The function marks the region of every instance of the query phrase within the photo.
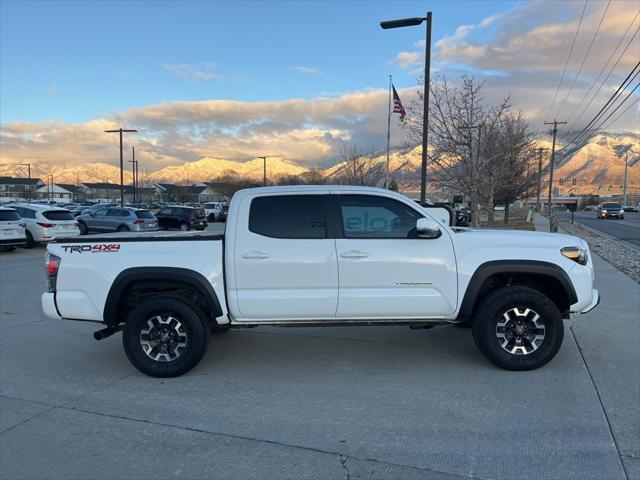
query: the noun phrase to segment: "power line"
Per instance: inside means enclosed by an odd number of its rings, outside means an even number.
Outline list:
[[[629,84],[633,81],[640,71],[634,74],[636,70],[640,65],[639,61],[614,93],[600,110],[586,126],[563,148],[563,150],[567,149],[571,145],[577,143],[577,139],[581,137],[599,118],[620,95],[622,90],[623,92],[626,88],[626,84],[629,83]]]
[[[611,122],[603,129],[605,130],[607,129],[612,125],[640,100],[640,97],[638,97],[629,105]],[[639,83],[630,94],[631,93],[637,89],[640,85]],[[621,104],[620,106],[627,100],[625,99]],[[627,99],[630,96],[628,95]],[[612,114],[614,113],[613,111]]]
[[[560,80],[557,87],[553,98],[552,103],[546,116],[545,117],[545,122],[546,122],[554,106],[559,90],[564,79],[567,67],[573,52],[577,36],[580,29],[586,8],[588,1],[589,0],[585,0],[579,21],[578,26],[576,30],[568,56],[566,60]]]
[[[609,71],[607,75],[600,85],[598,89],[594,94],[573,123],[572,126],[577,124],[589,107],[605,84],[609,77],[613,72],[615,68],[623,57],[626,52],[628,48],[631,44],[640,30],[640,26],[631,38],[622,52],[618,58],[616,62]]]
[[[593,45],[596,39],[604,19],[611,3],[611,0],[609,0],[605,8],[599,23],[592,38],[588,48],[577,72],[570,87],[561,104],[555,116],[557,117],[560,113],[565,104],[567,99],[571,93],[575,85]]]

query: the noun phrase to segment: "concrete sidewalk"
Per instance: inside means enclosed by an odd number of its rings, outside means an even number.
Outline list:
[[[592,254],[596,272],[595,286],[599,291],[602,298],[600,306],[588,314],[574,317],[570,328],[596,390],[628,478],[633,479],[640,479],[640,371],[638,367],[640,363],[640,286],[632,280],[596,255]],[[535,230],[548,232],[548,220],[537,214],[534,218]]]

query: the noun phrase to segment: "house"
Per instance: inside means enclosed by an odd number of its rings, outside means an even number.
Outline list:
[[[74,193],[61,185],[53,183],[45,185],[37,189],[34,194],[33,199],[42,200],[52,201],[57,202],[72,202],[74,199]]]
[[[80,186],[72,184],[67,184],[59,183],[58,186],[72,193],[72,202],[81,202],[85,200],[82,190],[81,191]]]
[[[28,201],[35,197],[35,191],[44,185],[44,182],[38,178],[19,178],[2,176],[0,179],[0,200],[7,201]]]

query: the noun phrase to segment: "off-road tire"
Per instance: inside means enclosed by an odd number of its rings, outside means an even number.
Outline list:
[[[153,377],[163,378],[180,376],[195,367],[207,351],[209,332],[209,325],[207,319],[202,317],[192,308],[182,301],[169,297],[153,297],[143,302],[133,309],[127,318],[122,337],[124,349],[130,362],[141,372]],[[152,359],[145,351],[141,343],[141,334],[148,326],[148,321],[157,316],[167,316],[173,317],[181,323],[186,334],[186,346],[177,358],[170,361],[160,361]]]
[[[545,295],[537,290],[524,286],[508,286],[493,291],[482,301],[474,316],[472,324],[472,331],[474,340],[481,353],[493,363],[501,368],[520,371],[537,369],[545,365],[553,359],[561,347],[564,334],[564,328],[561,313],[555,303]],[[515,308],[522,312],[528,308],[539,315],[539,320],[544,326],[544,338],[536,349],[526,354],[516,354],[507,352],[502,346],[497,334],[498,322],[503,321],[505,312]]]

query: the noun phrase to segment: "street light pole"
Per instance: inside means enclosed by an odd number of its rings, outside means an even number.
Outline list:
[[[132,160],[129,161],[129,163],[132,163],[132,174],[133,196],[133,201],[135,204],[138,200],[137,199],[137,163],[138,163],[135,159],[135,148],[136,147],[132,146]]]
[[[263,186],[266,186],[267,184],[267,171],[266,167],[267,163],[267,156],[259,156],[261,157],[256,157],[262,159],[263,159]]]
[[[123,170],[124,172],[123,159],[123,133],[136,132],[138,131],[134,129],[124,129],[120,128],[115,130],[107,130],[103,132],[108,133],[119,133],[120,153],[120,201],[121,207],[124,206],[124,177]]]
[[[420,199],[423,204],[426,200],[426,189],[428,146],[429,106],[430,78],[431,42],[432,20],[432,12],[428,11],[426,17],[418,17],[387,21],[380,22],[380,26],[384,29],[388,29],[419,25],[426,21],[425,63],[424,70],[423,116],[422,149],[421,180],[421,186]]]
[[[538,160],[538,170],[537,183],[536,206],[536,213],[540,213],[541,208],[540,199],[541,192],[542,174],[542,164],[543,152],[547,150],[546,148],[538,148],[537,150],[539,155]]]

